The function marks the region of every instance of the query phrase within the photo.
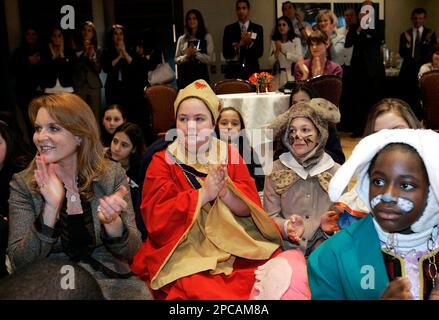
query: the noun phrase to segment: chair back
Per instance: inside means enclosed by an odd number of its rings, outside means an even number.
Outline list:
[[[317,76],[307,80],[307,83],[311,85],[316,91],[319,95],[319,97],[327,100],[339,107],[342,90],[342,79],[335,75],[320,75],[322,76]]]
[[[439,129],[439,70],[434,70],[426,73],[422,76],[420,80],[421,96],[422,103],[424,111],[424,124],[426,128],[433,129]]]
[[[160,84],[158,85],[154,85],[150,87],[145,88],[145,95],[148,107],[150,111],[152,119],[152,132],[156,137],[161,134],[165,133],[169,129],[175,124],[174,104],[177,94],[177,90],[173,87],[166,85]]]
[[[245,93],[252,92],[253,88],[249,81],[240,79],[227,79],[217,82],[214,86],[214,90],[215,94],[224,94],[241,93]]]

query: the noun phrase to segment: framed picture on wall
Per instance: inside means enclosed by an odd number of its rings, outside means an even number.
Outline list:
[[[338,27],[341,27],[345,25],[344,18],[344,14],[345,10],[349,8],[353,8],[356,12],[360,11],[363,0],[300,0],[299,2],[291,1],[296,5],[296,9],[299,14],[303,15],[305,21],[309,22],[313,26],[315,23],[315,18],[321,10],[328,9],[333,11],[337,16],[339,20]],[[379,18],[379,20],[384,20],[384,0],[374,0],[374,5],[375,13]],[[282,4],[287,0],[276,0],[276,9],[277,17],[282,16]]]

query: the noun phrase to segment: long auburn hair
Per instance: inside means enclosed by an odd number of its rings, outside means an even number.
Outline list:
[[[81,142],[77,149],[78,165],[78,176],[80,181],[79,192],[89,200],[94,194],[92,186],[93,180],[99,178],[105,172],[107,161],[104,157],[103,147],[100,140],[99,128],[91,109],[81,98],[74,94],[70,93],[60,93],[58,94],[44,95],[36,98],[29,104],[29,116],[32,124],[34,123],[38,112],[41,108],[45,108],[51,117],[61,126],[70,132],[75,136],[81,138]],[[32,174],[30,180],[26,182],[30,188],[37,190],[36,182],[33,173],[36,168],[35,158],[27,168]]]

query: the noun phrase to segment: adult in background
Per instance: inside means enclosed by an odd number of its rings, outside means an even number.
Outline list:
[[[90,21],[86,21],[83,25],[81,31],[81,42],[79,43],[80,47],[76,52],[77,59],[74,66],[73,79],[76,94],[80,96],[92,109],[97,121],[99,122],[101,106],[101,93],[102,83],[99,75],[101,71],[101,50],[98,46],[96,33],[96,29],[94,23]]]
[[[49,93],[74,92],[73,83],[73,69],[76,56],[70,46],[65,36],[64,32],[60,27],[56,26],[51,29],[50,36],[47,46],[43,51],[41,60],[42,74],[42,87],[45,93]]]
[[[425,20],[427,17],[427,11],[422,8],[417,8],[413,10],[411,15],[412,27],[401,34],[400,38],[399,53],[403,60],[399,77],[401,84],[401,90],[402,98],[413,107],[416,115],[420,118],[422,118],[422,111],[420,105],[420,92],[418,84],[418,73],[422,65],[429,62],[433,49],[433,46],[437,41],[435,32],[431,29],[424,26]]]
[[[329,59],[341,65],[343,60],[344,51],[345,35],[338,33],[337,32],[338,19],[336,15],[330,10],[323,10],[318,14],[316,18],[317,26],[319,29],[327,34],[330,43],[329,50]]]
[[[238,21],[225,27],[223,37],[223,55],[227,62],[227,66],[225,74],[226,78],[234,79],[238,78],[246,80],[255,72],[259,72],[260,68],[258,59],[263,56],[263,28],[261,25],[254,23],[249,20],[250,4],[248,0],[236,0],[236,12]]]
[[[433,47],[433,51],[431,55],[431,58],[427,64],[422,65],[419,71],[418,75],[418,79],[422,79],[420,78],[426,73],[430,71],[437,70],[439,70],[439,45],[437,42]]]
[[[282,15],[287,17],[291,20],[294,32],[301,40],[302,52],[304,56],[308,51],[307,39],[308,35],[312,30],[311,26],[308,22],[304,21],[303,17],[302,12],[298,11],[296,5],[290,1],[286,1],[282,3]]]
[[[150,112],[147,107],[144,88],[150,86],[148,79],[148,73],[154,70],[162,61],[162,51],[158,40],[158,36],[153,34],[152,32],[145,32],[137,38],[134,56],[130,74],[130,88],[128,114],[131,120],[130,121],[135,123],[140,126],[143,132],[145,140],[150,143],[153,136],[151,127]]]
[[[353,105],[354,101],[353,91],[354,87],[351,64],[352,57],[353,51],[353,46],[346,48],[345,46],[342,52],[340,64],[341,64],[343,71],[343,87],[340,105],[341,116],[340,129],[343,131],[353,132],[353,128],[351,123],[354,116],[352,105]],[[345,36],[346,38],[348,32],[352,25],[356,25],[358,22],[358,18],[357,14],[353,8],[349,8],[344,11],[345,26],[337,29],[337,33]]]
[[[328,49],[330,45],[328,37],[326,33],[318,29],[310,34],[307,40],[309,46],[310,58],[305,60],[301,59],[295,64],[294,75],[295,80],[300,80],[304,81],[320,75],[333,74],[342,77],[342,69],[340,65],[330,60],[328,56]]]
[[[129,119],[133,118],[132,114],[130,96],[131,88],[130,88],[133,65],[134,57],[134,52],[127,47],[125,35],[125,27],[119,24],[114,24],[111,28],[109,34],[108,46],[104,51],[102,55],[102,67],[107,76],[105,84],[105,89],[106,105],[121,104],[126,111]]]
[[[291,21],[288,17],[284,16],[277,19],[274,33],[272,37],[269,60],[273,67],[273,69],[277,71],[274,76],[273,82],[276,89],[284,86],[289,81],[294,81],[294,78],[292,74],[292,67],[299,59],[303,57],[300,38],[296,37],[292,27]]]
[[[364,129],[369,109],[382,98],[385,78],[385,73],[382,56],[380,50],[382,41],[384,37],[384,31],[381,23],[375,16],[375,28],[362,29],[361,23],[352,25],[350,27],[346,38],[345,47],[349,48],[353,46],[353,50],[351,63],[353,82],[353,95],[355,98],[355,102],[351,107],[354,111],[354,116],[352,122],[353,137],[361,137]],[[361,5],[373,5],[372,1],[364,1]],[[359,18],[360,23],[364,15],[360,13]]]
[[[179,37],[176,48],[175,59],[178,66],[178,87],[183,88],[197,79],[202,79],[209,83],[209,74],[208,67],[213,61],[214,45],[212,36],[207,30],[201,12],[195,9],[191,9],[186,13],[185,24],[185,34]]]
[[[25,125],[29,138],[33,132],[33,126],[30,122],[28,116],[28,106],[31,99],[40,94],[41,88],[41,53],[42,49],[40,45],[40,37],[36,28],[29,26],[25,32],[22,45],[13,52],[11,64],[13,73],[16,77],[15,90],[15,98]]]

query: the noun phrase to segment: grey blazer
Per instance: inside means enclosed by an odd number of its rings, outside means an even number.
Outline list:
[[[51,238],[37,231],[34,225],[35,219],[42,213],[44,206],[44,200],[40,194],[29,189],[26,182],[32,173],[26,170],[14,175],[10,184],[9,213],[9,234],[8,253],[13,269],[19,268],[33,261],[52,255],[65,255],[59,238]],[[129,206],[121,212],[121,217],[128,233],[117,241],[106,240],[101,237],[102,226],[99,221],[97,211],[98,201],[101,197],[112,194],[123,185],[129,190],[125,172],[118,162],[108,161],[108,165],[104,176],[93,183],[94,197],[91,201],[91,206],[94,224],[96,246],[91,256],[96,260],[118,274],[126,274],[130,272],[129,264],[141,246],[141,237],[135,222],[135,216],[129,191],[126,197]]]
[[[102,88],[102,83],[99,75],[101,71],[101,50],[99,47],[96,51],[96,60],[91,60],[85,55],[81,52],[78,53],[77,59],[74,65],[73,74],[73,82],[75,89],[82,88],[87,86],[94,89],[98,88]]]

